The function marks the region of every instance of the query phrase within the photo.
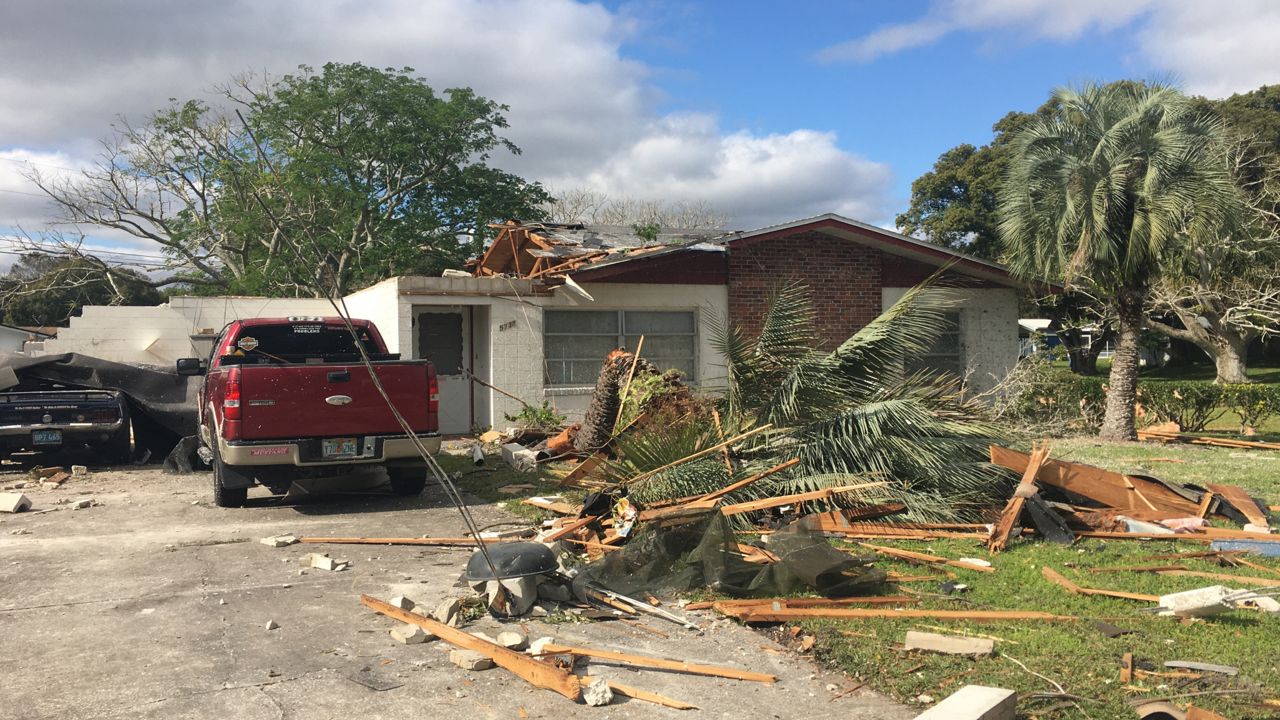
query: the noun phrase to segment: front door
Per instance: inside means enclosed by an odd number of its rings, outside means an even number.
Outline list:
[[[447,434],[470,433],[472,428],[470,380],[467,374],[472,369],[469,316],[466,308],[445,306],[431,309],[418,308],[416,319],[417,333],[416,358],[433,360],[439,384],[439,410],[440,432]]]

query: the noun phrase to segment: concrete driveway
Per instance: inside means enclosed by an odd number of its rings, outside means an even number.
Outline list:
[[[209,474],[170,476],[151,468],[125,468],[74,478],[57,490],[24,490],[38,509],[60,507],[58,500],[92,497],[101,505],[36,514],[0,515],[0,719],[177,718],[279,719],[284,718],[496,718],[649,717],[911,718],[914,712],[863,690],[832,701],[832,696],[855,683],[821,670],[750,629],[721,622],[700,635],[656,619],[644,622],[656,632],[617,622],[565,623],[525,622],[531,637],[554,636],[561,642],[740,667],[779,675],[779,683],[767,685],[591,663],[589,673],[693,703],[701,709],[683,712],[620,697],[607,707],[578,706],[549,691],[536,690],[501,668],[472,673],[451,665],[444,642],[404,646],[389,637],[395,622],[372,613],[357,603],[360,592],[383,598],[402,593],[431,607],[443,597],[468,593],[455,585],[469,550],[360,546],[264,546],[257,540],[273,534],[368,536],[462,535],[462,523],[435,488],[412,500],[376,493],[333,496],[285,505],[251,495],[252,507],[230,510],[209,503]],[[317,549],[353,563],[346,572],[303,569],[299,559]],[[494,505],[476,504],[473,511],[481,525],[513,519]],[[467,629],[497,631],[499,623],[487,617]],[[376,691],[352,678],[396,688]],[[0,486],[21,478],[0,474]],[[708,626],[715,617],[692,613]]]

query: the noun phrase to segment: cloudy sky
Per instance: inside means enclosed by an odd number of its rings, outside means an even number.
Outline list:
[[[231,0],[215,3],[180,3],[145,0],[35,0],[7,3],[0,39],[0,233],[17,226],[38,230],[51,219],[51,210],[22,174],[31,167],[47,173],[70,172],[90,160],[117,115],[139,120],[171,98],[208,97],[208,87],[246,69],[283,73],[304,64],[357,60],[375,66],[412,66],[437,89],[465,85],[509,106],[510,136],[525,154],[499,160],[506,168],[556,187],[587,187],[618,196],[706,202],[730,216],[733,228],[747,229],[829,211],[884,225],[906,206],[911,181],[955,143],[989,141],[991,125],[1009,110],[1033,110],[1056,85],[1127,77],[1172,79],[1189,92],[1219,97],[1280,80],[1280,3],[1269,0],[936,0],[925,2],[728,0],[711,2],[643,0],[586,4],[569,0]],[[126,239],[97,235],[96,242],[139,253],[149,249]]]

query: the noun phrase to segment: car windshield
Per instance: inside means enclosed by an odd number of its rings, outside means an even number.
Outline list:
[[[291,323],[293,324],[248,326],[241,329],[232,346],[230,355],[235,356],[292,361],[309,358],[323,358],[333,356],[359,355],[360,351],[350,332],[344,327],[327,325],[320,323]],[[371,354],[377,352],[371,340],[368,328],[356,327],[356,333],[362,346]]]

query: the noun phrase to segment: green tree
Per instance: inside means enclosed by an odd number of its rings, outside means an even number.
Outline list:
[[[155,305],[163,302],[163,297],[146,276],[132,269],[107,266],[95,258],[75,257],[32,252],[22,255],[5,276],[0,277],[0,302],[4,307],[3,319],[6,324],[35,326],[60,325],[86,305]]]
[[[318,72],[304,66],[298,73],[263,82],[244,77],[221,89],[234,115],[197,101],[177,102],[138,127],[121,122],[101,164],[70,180],[33,178],[63,211],[65,221],[115,228],[158,243],[172,263],[170,283],[185,283],[202,293],[316,294],[318,277],[331,289],[342,293],[396,274],[429,273],[460,264],[491,236],[490,223],[511,218],[540,219],[549,197],[540,186],[487,164],[492,151],[519,149],[501,136],[506,107],[460,87],[438,94],[409,68],[380,70],[362,65],[329,63]]]
[[[1224,225],[1235,195],[1220,152],[1222,124],[1197,112],[1185,96],[1168,86],[1122,82],[1056,91],[1059,112],[1027,124],[1013,137],[1009,168],[999,194],[1000,234],[1011,269],[1024,278],[1064,282],[1069,287],[1086,282],[1106,294],[1102,298],[1116,315],[1117,341],[1111,370],[1102,438],[1133,439],[1139,336],[1145,322],[1145,305],[1152,286],[1166,263],[1188,239],[1197,243],[1213,238]]]

